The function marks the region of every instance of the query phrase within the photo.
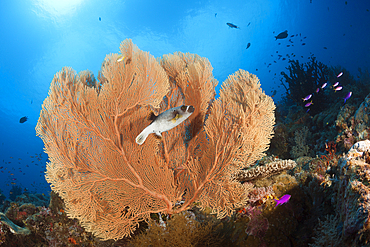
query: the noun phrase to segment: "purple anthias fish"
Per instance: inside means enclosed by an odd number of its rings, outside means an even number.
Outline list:
[[[324,83],[321,87],[322,89],[326,87],[327,85],[327,83]]]
[[[340,72],[337,76],[337,78],[341,77],[343,74],[343,72]]]
[[[350,98],[352,94],[352,92],[350,92],[345,96],[344,101],[345,104],[346,100]]]
[[[320,89],[321,88],[317,88],[316,91],[316,93],[318,93]]]
[[[309,102],[306,104],[305,103],[305,107],[308,107],[314,103],[311,102],[313,101]]]
[[[339,85],[339,82],[337,82],[332,86],[335,87]]]
[[[342,90],[342,86],[337,86],[339,87],[333,89],[336,91],[338,91]]]
[[[307,101],[308,100],[312,97],[312,94],[309,95],[304,98],[303,97],[303,101]]]
[[[292,195],[287,194],[285,195],[284,195],[279,199],[274,199],[277,203],[275,206],[275,207],[279,205],[279,204],[283,204],[288,202],[291,196]]]

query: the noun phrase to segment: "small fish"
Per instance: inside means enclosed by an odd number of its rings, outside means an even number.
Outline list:
[[[308,100],[312,97],[312,94],[309,95],[304,98],[303,99],[302,97],[303,101],[307,101]]]
[[[28,118],[29,117],[25,116],[21,118],[20,118],[19,122],[22,123],[26,122],[28,119]]]
[[[251,23],[250,21],[247,26],[248,27]]]
[[[288,32],[286,29],[285,31],[280,33],[276,36],[275,35],[275,40],[280,39],[284,39],[288,37]]]
[[[337,78],[341,77],[343,74],[343,72],[340,72],[337,76]]]
[[[327,47],[323,47],[323,49],[327,49]]]
[[[350,98],[352,94],[352,92],[350,92],[345,96],[344,101],[345,104],[346,100]]]
[[[117,59],[117,62],[120,62],[124,60],[125,56],[121,55],[119,55]]]
[[[287,47],[290,47],[290,45],[287,45]]]
[[[225,23],[231,28],[234,28],[239,29],[241,28],[231,23]]]
[[[339,85],[339,82],[336,82],[332,87],[334,88],[335,87]]]
[[[289,37],[294,37],[296,35],[292,35]]]
[[[248,43],[246,49],[248,49],[251,45],[251,43]]]
[[[338,91],[342,90],[343,87],[341,86],[337,86],[339,87],[333,89],[336,91]]]
[[[217,17],[217,13],[215,13],[215,17]]]
[[[277,206],[288,202],[291,196],[292,195],[287,194],[285,195],[284,195],[279,199],[273,199],[278,203],[274,206],[276,207]]]
[[[315,92],[318,93],[320,89],[321,88],[317,88]]]
[[[327,85],[327,83],[324,83],[321,87],[321,89],[325,88]]]
[[[99,17],[99,21],[101,21],[101,17]]]
[[[313,104],[312,101],[307,103],[306,102],[305,107],[308,107],[312,105]]]
[[[140,145],[144,143],[146,139],[149,134],[154,133],[157,137],[161,138],[162,137],[161,133],[169,130],[177,126],[189,117],[195,110],[193,106],[187,106],[183,105],[181,106],[172,108],[156,116],[152,113],[149,118],[152,122],[136,137],[136,143]]]
[[[305,45],[305,43],[302,43],[302,45]]]

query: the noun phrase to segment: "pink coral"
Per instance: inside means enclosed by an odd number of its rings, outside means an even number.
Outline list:
[[[263,238],[265,235],[269,227],[269,223],[267,219],[268,218],[263,217],[260,210],[254,207],[248,207],[247,211],[250,215],[250,220],[247,227],[245,231],[247,234],[252,235],[260,239],[261,242],[263,242]]]

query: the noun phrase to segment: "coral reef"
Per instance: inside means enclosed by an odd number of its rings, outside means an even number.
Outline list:
[[[22,194],[22,188],[20,186],[14,185],[13,185],[10,191],[10,197],[9,195],[10,200],[14,201],[16,197]]]
[[[277,123],[274,127],[274,136],[272,139],[270,147],[267,153],[270,155],[277,155],[279,158],[284,159],[288,159],[290,158],[289,147],[289,139],[288,130],[286,125],[280,122],[281,123]]]
[[[313,236],[314,243],[313,244],[309,244],[310,247],[320,247],[325,246],[338,247],[343,246],[340,230],[340,225],[339,227],[340,222],[338,218],[336,216],[332,215],[327,215],[323,221],[319,219],[318,224],[315,228],[314,233],[314,238]]]
[[[325,145],[327,154],[317,158],[307,157],[301,157],[295,160],[293,169],[287,170],[272,176],[258,178],[245,183],[249,188],[248,201],[230,216],[220,219],[211,214],[212,208],[207,207],[203,211],[196,207],[192,207],[178,214],[170,215],[153,213],[147,223],[143,223],[134,233],[132,240],[122,239],[116,242],[112,240],[103,242],[84,230],[78,221],[67,217],[63,200],[52,192],[49,207],[37,207],[29,203],[20,204],[12,202],[6,213],[6,217],[21,228],[26,228],[30,231],[29,235],[13,234],[8,226],[0,223],[0,242],[8,246],[21,246],[25,242],[34,246],[57,246],[61,244],[65,246],[141,246],[145,245],[178,246],[319,246],[370,246],[370,166],[369,161],[370,141],[366,140],[355,144],[345,156],[336,155],[336,143],[330,142]],[[275,207],[276,203],[273,199],[287,194],[291,195],[291,199],[285,204]],[[268,165],[272,162],[280,162],[274,157],[269,156],[257,161],[258,166]]]
[[[342,107],[339,113],[336,121],[336,125],[340,132],[337,134],[336,142],[343,146],[346,151],[355,143],[359,141],[365,140],[370,138],[370,93],[360,105],[356,110],[354,106],[346,106]]]
[[[287,94],[276,113],[277,123],[268,156],[261,157],[270,137],[265,138],[263,147],[250,159],[252,146],[244,143],[258,142],[258,133],[246,131],[251,122],[248,113],[251,98],[255,105],[269,105],[270,100],[253,81],[257,78],[243,71],[238,71],[227,79],[220,100],[215,100],[213,90],[216,83],[212,76],[210,64],[206,59],[190,54],[177,53],[157,59],[158,65],[136,48],[125,46],[120,48],[123,55],[135,54],[118,63],[116,54],[107,55],[97,81],[88,70],[77,75],[66,69],[53,80],[60,89],[71,94],[54,96],[64,110],[69,112],[73,123],[53,121],[54,114],[48,116],[58,130],[68,134],[58,140],[69,145],[54,145],[63,155],[53,157],[48,165],[48,178],[59,195],[52,192],[50,197],[39,194],[24,193],[17,187],[12,188],[12,200],[6,200],[0,191],[0,231],[0,246],[257,246],[370,246],[370,145],[369,136],[370,76],[368,71],[361,72],[356,81],[343,67],[330,68],[316,61],[314,57],[306,64],[290,61],[289,75],[283,73]],[[126,112],[104,114],[90,100],[93,92],[106,100],[110,96],[103,93],[108,86],[112,92],[119,92],[122,85],[113,81],[131,81],[130,88],[135,86],[137,77],[145,80],[140,71],[148,68],[160,78],[168,77],[168,85],[162,101],[150,102],[150,96],[136,106],[133,94],[131,108]],[[155,154],[151,156],[145,147],[138,147],[133,141],[139,131],[149,123],[144,116],[150,111],[157,113],[180,104],[195,105],[197,111],[183,126],[163,134],[162,140],[149,137],[143,146],[148,145]],[[302,104],[302,98],[325,82],[336,83],[338,72],[344,72],[339,82],[354,95],[343,105],[344,93],[322,90],[314,97],[314,107],[308,111]],[[73,209],[75,205],[99,208],[88,212],[105,224],[88,226],[85,219],[71,219],[75,216]],[[158,207],[152,202],[158,199],[156,195],[145,197],[141,205],[148,209],[143,217],[135,206],[140,206],[137,199],[146,193],[165,195],[169,200]],[[132,186],[140,185],[140,178],[151,177],[150,183],[143,182],[146,189],[132,194],[128,187],[120,191],[120,182],[124,181]],[[131,239],[116,231],[130,217],[136,218],[135,227],[130,227]],[[117,146],[119,155],[106,158],[102,153],[107,154],[103,142],[112,150]],[[256,93],[245,98],[240,80]],[[285,195],[291,196],[287,203],[278,206],[274,200]],[[101,231],[110,231],[109,237],[93,233],[92,227],[100,227]],[[118,197],[109,198],[98,192],[106,188]],[[94,126],[96,122],[118,128],[106,129]],[[208,186],[205,194],[195,186],[203,183]],[[129,67],[133,65],[144,65],[130,74]],[[114,199],[122,206],[115,208],[108,203]],[[212,166],[214,160],[232,166]],[[101,165],[103,160],[112,165],[110,170]],[[99,112],[96,118],[92,115],[75,113]],[[50,131],[47,123],[39,131]],[[265,136],[272,132],[270,121]],[[142,164],[152,169],[139,171]],[[116,96],[107,108],[119,101]],[[79,123],[83,131],[74,133]],[[122,110],[125,106],[119,103],[115,109]],[[211,129],[230,129],[222,133]],[[63,169],[56,167],[58,162],[65,165]],[[67,182],[61,185],[55,182],[59,179]],[[64,194],[75,195],[70,201]],[[236,108],[241,111],[227,111],[227,106],[232,109]],[[139,120],[133,121],[135,114],[140,114]],[[85,139],[88,145],[75,141]],[[137,175],[128,168],[131,163]],[[195,194],[200,196],[201,200],[193,199]],[[207,100],[194,102],[199,97]],[[226,104],[226,98],[235,100]],[[51,143],[47,142],[45,147],[50,148]],[[208,181],[207,177],[218,177]],[[100,144],[92,145],[97,139]],[[127,205],[126,198],[132,199]]]
[[[336,246],[370,246],[370,229],[369,225],[370,213],[370,201],[369,197],[370,193],[369,183],[370,175],[370,164],[365,162],[367,153],[370,149],[370,141],[366,141],[356,143],[345,156],[338,158],[333,154],[326,157],[328,166],[324,176],[320,175],[315,175],[318,182],[308,190],[314,200],[315,205],[321,209],[315,214],[321,219],[315,228],[311,241],[310,246],[321,246],[325,245]]]
[[[311,134],[307,126],[304,126],[302,129],[295,131],[294,136],[294,141],[295,145],[293,147],[292,145],[291,154],[294,159],[304,156],[308,156],[309,152],[309,148],[307,144],[307,139]]]
[[[314,56],[312,56],[310,61],[305,64],[300,64],[298,60],[289,60],[290,66],[286,69],[288,69],[289,75],[285,72],[281,72],[285,80],[286,84],[282,84],[286,90],[286,99],[292,101],[296,103],[302,104],[302,98],[314,92],[329,80],[329,69],[324,63],[318,62]],[[324,93],[320,93],[315,96],[315,102],[317,102],[317,106],[315,103],[310,107],[310,111],[315,114],[321,111],[323,106],[329,103],[327,95]]]
[[[18,247],[38,246],[115,246],[115,244],[122,246],[126,241],[117,242],[111,241],[104,242],[94,237],[83,229],[77,220],[68,218],[64,210],[65,206],[62,200],[56,194],[52,192],[49,207],[41,206],[36,206],[30,203],[20,205],[14,201],[4,214],[0,212],[0,246],[20,246]]]
[[[232,179],[232,174],[251,165],[263,156],[272,138],[275,106],[272,99],[263,92],[257,77],[243,70],[238,70],[223,82],[219,98],[215,99],[216,80],[212,77],[212,68],[208,60],[194,54],[174,53],[157,60],[134,45],[131,40],[124,40],[119,48],[125,61],[118,61],[118,54],[107,55],[99,75],[100,87],[89,72],[77,74],[68,67],[55,75],[50,87],[50,92],[43,104],[36,130],[44,143],[51,162],[47,164],[46,179],[65,202],[67,215],[72,218],[77,218],[85,229],[104,239],[119,239],[132,234],[140,223],[148,221],[152,213],[177,214],[196,204],[201,209],[212,208],[212,212],[221,218],[232,215],[235,208],[243,205],[248,199],[247,195],[251,187]],[[151,122],[146,118],[152,110],[157,114],[181,105],[192,105],[195,110],[183,124],[162,134],[161,140],[149,136],[143,145],[136,144],[135,138]]]
[[[4,202],[6,198],[7,197],[3,194],[2,193],[1,188],[0,191],[0,207],[1,209],[1,205],[5,203]]]
[[[30,230],[29,229],[25,227],[21,227],[15,224],[10,220],[6,217],[6,215],[0,212],[0,220],[3,224],[7,225],[12,233],[17,234],[29,235],[30,234]]]
[[[346,69],[339,66],[335,67],[329,67],[317,61],[313,56],[310,62],[301,64],[298,60],[290,60],[290,66],[287,68],[288,72],[282,72],[283,77],[282,84],[286,89],[286,93],[278,104],[276,110],[277,124],[275,128],[276,135],[271,141],[271,147],[267,154],[276,155],[285,159],[302,157],[302,154],[296,153],[298,147],[295,143],[296,135],[306,127],[311,134],[303,146],[303,151],[310,150],[308,156],[322,155],[324,152],[324,143],[335,140],[338,144],[338,152],[346,152],[355,142],[366,139],[369,135],[368,110],[369,100],[367,96],[370,92],[370,74],[368,70],[364,70],[359,69],[359,74],[355,78]],[[334,90],[334,84],[339,83],[343,89],[338,91]],[[352,95],[349,100],[344,101],[345,95],[352,91]],[[313,104],[308,107],[304,105],[311,100]],[[301,99],[308,96],[312,97],[307,101]],[[338,79],[337,75],[340,73],[342,73]]]

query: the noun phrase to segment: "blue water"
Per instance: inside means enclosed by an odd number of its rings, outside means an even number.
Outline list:
[[[12,185],[18,185],[31,191],[46,192],[50,189],[44,178],[47,155],[43,153],[43,142],[35,134],[35,129],[42,103],[48,94],[49,86],[54,74],[64,66],[69,66],[78,71],[89,69],[97,76],[102,62],[106,54],[119,52],[119,43],[129,37],[141,49],[149,52],[156,57],[177,51],[195,53],[209,59],[214,69],[214,76],[219,82],[219,86],[231,74],[240,68],[256,74],[260,78],[263,89],[270,95],[277,89],[275,100],[279,100],[284,90],[280,85],[281,73],[288,65],[288,58],[284,61],[278,59],[277,54],[294,56],[301,62],[306,62],[311,53],[320,61],[329,66],[341,66],[347,69],[352,75],[356,75],[359,67],[365,69],[370,67],[370,36],[369,32],[370,14],[370,0],[343,0],[287,0],[283,1],[261,0],[226,1],[159,1],[137,0],[126,1],[68,0],[1,0],[0,5],[0,134],[0,188],[7,197]],[[274,36],[288,29],[288,38],[275,41]],[[24,116],[29,116],[29,120],[22,124],[18,120]],[[237,25],[241,29],[229,28],[227,22]],[[246,50],[247,43],[251,43],[250,47]]]

